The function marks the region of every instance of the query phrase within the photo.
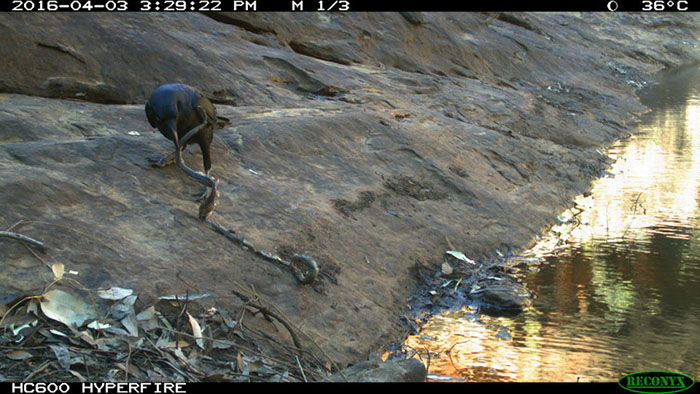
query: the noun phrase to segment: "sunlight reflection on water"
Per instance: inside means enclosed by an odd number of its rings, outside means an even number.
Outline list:
[[[563,214],[571,222],[558,226],[526,255],[539,257],[541,263],[520,274],[523,281],[538,296],[531,307],[515,317],[492,317],[478,314],[470,307],[436,316],[425,325],[420,333],[407,339],[406,346],[424,355],[430,351],[429,373],[434,377],[455,377],[470,381],[616,381],[626,373],[656,369],[679,371],[697,379],[700,375],[700,197],[700,70],[694,66],[677,71],[643,94],[644,103],[655,110],[646,115],[635,136],[610,148],[608,154],[616,160],[610,170],[611,175],[596,182],[589,197],[575,201],[580,210],[573,209]]]

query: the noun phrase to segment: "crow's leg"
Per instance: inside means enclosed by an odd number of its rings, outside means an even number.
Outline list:
[[[200,115],[203,120],[201,124],[195,127],[186,133],[180,141],[180,145],[182,146],[193,136],[206,126],[212,124],[212,120],[207,115],[206,111],[199,105],[197,109]],[[203,158],[203,163],[206,177],[210,178],[209,173],[211,165],[210,155],[207,143],[200,142],[200,147]],[[207,195],[207,186],[204,186],[199,193],[193,195],[197,197],[196,201],[203,201]]]

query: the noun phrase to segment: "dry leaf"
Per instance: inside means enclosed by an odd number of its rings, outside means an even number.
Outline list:
[[[71,367],[72,362],[69,350],[62,346],[58,345],[48,345],[49,347],[54,353],[59,363],[62,368],[67,370]]]
[[[204,342],[202,338],[202,333],[201,328],[198,322],[187,312],[187,313],[194,337],[195,337],[195,341],[200,348],[204,348]]]
[[[120,300],[126,297],[131,295],[134,291],[132,289],[128,289],[116,287],[109,288],[111,289],[97,291],[98,296],[101,298],[111,300]]]
[[[28,302],[26,309],[27,313],[31,313],[38,316],[39,314],[39,302],[35,299],[33,299]]]
[[[231,347],[232,347],[232,344],[230,342],[226,342],[218,340],[213,340],[212,347],[216,349],[227,349]]]
[[[96,312],[93,306],[87,303],[83,300],[71,294],[61,290],[55,289],[43,294],[40,304],[42,311],[47,317],[60,322],[68,326],[80,327],[87,319],[96,319]]]
[[[136,319],[139,321],[146,320],[154,319],[156,316],[156,312],[155,307],[151,306],[148,308],[136,315]]]
[[[72,374],[72,375],[76,377],[82,382],[86,382],[87,380],[86,378],[81,375],[81,374],[77,372],[72,370],[68,370],[68,372]]]
[[[146,331],[152,330],[158,327],[157,313],[153,305],[135,316],[139,327]]]
[[[54,329],[49,329],[49,332],[53,334],[58,336],[65,337],[68,335],[58,330]]]
[[[54,275],[55,279],[62,279],[65,269],[64,264],[60,263],[56,263],[51,266],[52,271]]]
[[[222,318],[224,322],[224,323],[229,329],[233,329],[236,325],[236,321],[232,319],[232,318],[227,310],[217,303],[216,308],[217,311]]]
[[[189,346],[190,345],[186,342],[181,340],[177,341],[170,341],[162,343],[160,344],[162,345],[157,347],[172,349],[179,348],[185,348]],[[159,343],[155,344],[158,345],[158,344]]]
[[[182,361],[188,364],[189,364],[189,360],[183,353],[181,348],[177,347],[178,348],[171,349],[171,352]]]
[[[236,361],[236,368],[238,372],[243,372],[244,366],[245,365],[243,361],[242,356],[240,352],[237,352]]]
[[[105,329],[104,331],[108,333],[117,335],[122,337],[126,337],[131,336],[129,332],[127,330],[117,327],[112,326]]]
[[[34,326],[39,321],[35,319],[31,320],[20,323],[17,325],[11,324],[9,328],[12,332],[13,336],[16,336],[25,329]],[[23,335],[27,335],[26,331]]]
[[[14,350],[4,355],[8,358],[12,360],[19,361],[25,360],[30,358],[34,356],[30,353],[26,351],[22,350]]]
[[[137,295],[131,295],[126,297],[120,301],[112,305],[110,313],[114,319],[119,320],[124,318],[129,315],[135,315],[135,311],[133,306],[137,298]]]
[[[143,374],[140,369],[136,366],[132,364],[128,364],[128,369],[127,366],[123,363],[116,363],[115,366],[116,366],[123,371],[127,372],[137,379],[143,376]]]
[[[134,337],[138,337],[138,329],[136,319],[134,313],[127,315],[125,318],[120,321],[125,328],[126,328],[129,333],[130,336]]]
[[[451,250],[445,252],[448,254],[456,258],[466,262],[470,264],[476,264],[474,261],[466,257],[462,252]]]
[[[104,330],[111,327],[111,325],[110,324],[102,323],[96,320],[87,325],[88,329],[89,328],[97,330]]]
[[[73,330],[73,334],[80,339],[85,342],[94,347],[98,346],[96,341],[90,334],[85,331],[81,331]]]

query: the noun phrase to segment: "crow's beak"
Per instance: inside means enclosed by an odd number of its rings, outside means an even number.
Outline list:
[[[170,118],[165,120],[161,122],[161,124],[170,134],[173,138],[173,141],[176,135],[176,122],[174,118]]]

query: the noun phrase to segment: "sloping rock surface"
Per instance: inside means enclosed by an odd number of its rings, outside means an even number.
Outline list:
[[[53,278],[47,266],[60,261],[88,288],[118,286],[136,289],[144,306],[159,295],[199,291],[212,293],[212,299],[227,306],[241,302],[229,291],[239,285],[254,286],[341,365],[364,360],[372,347],[393,339],[399,333],[397,316],[416,284],[415,269],[436,265],[449,245],[478,261],[527,244],[606,168],[602,148],[633,130],[629,122],[644,110],[633,93],[657,70],[697,60],[697,16],[676,14],[520,13],[365,13],[175,14],[42,13],[36,14],[0,14],[0,94],[0,225],[44,242],[49,250],[38,259],[15,240],[0,239],[0,260],[3,264],[0,297],[6,302],[20,295],[39,291]],[[146,157],[168,154],[173,145],[149,127],[142,107],[155,86],[177,81],[201,88],[231,123],[214,136],[212,174],[219,180],[221,199],[211,219],[271,253],[303,252],[317,260],[322,273],[312,286],[300,286],[286,270],[251,255],[198,221],[192,194],[200,189],[176,167],[152,169]],[[201,171],[199,150],[190,148],[183,155],[190,166]]]

